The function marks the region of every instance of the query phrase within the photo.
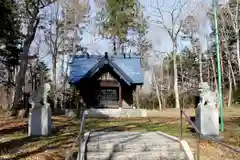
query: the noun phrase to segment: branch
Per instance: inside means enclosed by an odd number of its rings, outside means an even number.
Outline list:
[[[29,7],[29,3],[26,3],[26,10],[28,14],[32,17],[33,17],[33,15],[30,10]]]
[[[52,4],[58,0],[47,0],[47,1],[45,4],[42,0],[38,0],[39,9],[42,9]]]
[[[65,39],[60,39],[62,40],[58,43],[57,48],[58,48],[63,44],[64,40]]]
[[[173,24],[174,26],[176,22],[179,18],[182,12],[182,10],[186,4],[187,4],[188,0],[185,0],[185,2],[183,4],[178,7],[179,8],[180,8],[178,13],[177,16],[176,15],[174,22],[173,20]],[[175,10],[176,12],[177,6],[174,11],[173,9],[173,13],[172,11],[173,15],[174,17],[174,12]],[[181,1],[179,1],[179,4],[181,4]]]
[[[29,23],[31,24],[33,24],[28,27],[28,32],[27,37],[24,43],[28,43],[33,41],[35,36],[35,34],[37,30],[40,20],[40,18],[36,18],[36,20],[35,24]],[[35,21],[33,18],[32,21]]]
[[[169,36],[173,37],[172,36],[172,33],[170,31],[171,29],[167,27],[166,23],[165,25],[164,17],[162,12],[164,12],[160,9],[162,8],[164,4],[163,2],[163,5],[160,6],[158,0],[157,2],[157,6],[159,7],[154,7],[158,12],[159,16],[156,16],[160,18],[159,22],[158,20],[159,24],[161,24],[162,25],[164,29],[168,32]]]
[[[38,10],[39,8],[38,4],[37,6],[35,0],[29,0],[29,2],[34,8]],[[27,1],[26,3],[28,3]]]
[[[238,20],[239,16],[239,1],[237,1],[237,2],[236,6],[237,4],[236,9],[236,17],[235,18],[236,26],[239,27],[238,24],[238,22],[239,18]],[[240,28],[236,29],[239,30],[239,29]]]
[[[182,27],[183,23],[182,19],[180,22],[180,24],[174,38],[174,41],[176,41],[176,39]]]
[[[234,16],[231,11],[229,4],[228,3],[227,8],[228,12],[230,16],[231,22],[232,20],[233,28],[236,30],[238,26],[236,26],[236,22]],[[238,13],[237,11],[236,14]],[[237,8],[237,7],[236,6],[236,8]],[[237,17],[237,16],[236,15],[236,17]]]
[[[52,45],[53,47],[54,41],[52,40],[52,36],[51,35],[47,35],[50,37],[45,36],[46,39],[45,42],[47,44],[50,49],[51,54],[55,53],[54,52],[53,49]],[[50,32],[49,34],[51,34]]]
[[[38,0],[38,4],[44,6],[44,4],[42,0]]]

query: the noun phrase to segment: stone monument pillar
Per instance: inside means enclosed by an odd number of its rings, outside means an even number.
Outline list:
[[[49,83],[45,83],[37,89],[32,95],[29,99],[29,103],[31,104],[31,108],[29,113],[28,128],[28,136],[46,136],[51,134],[51,127],[52,123],[51,118],[51,109],[49,103],[47,103],[47,96],[51,88]]]
[[[200,100],[200,101],[197,106],[196,110],[195,121],[196,126],[203,135],[214,136],[219,136],[219,110],[217,106],[217,93],[210,90],[210,88],[207,82],[203,82],[199,84]]]

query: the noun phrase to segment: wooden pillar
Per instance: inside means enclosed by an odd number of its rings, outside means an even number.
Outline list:
[[[119,85],[119,108],[122,108],[122,88],[120,84]]]

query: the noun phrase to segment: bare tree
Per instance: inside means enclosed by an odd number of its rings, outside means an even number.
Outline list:
[[[51,11],[50,15],[47,16],[50,17],[47,21],[48,21],[48,26],[46,27],[43,26],[44,33],[45,37],[45,42],[48,46],[49,50],[50,55],[51,54],[52,61],[52,65],[53,85],[53,99],[54,109],[56,108],[57,100],[56,96],[57,84],[57,61],[62,50],[63,42],[66,35],[67,34],[64,29],[64,22],[62,18],[61,17],[61,9],[59,4],[57,3],[56,5],[51,7]]]
[[[176,59],[178,46],[177,43],[178,37],[182,27],[183,23],[182,18],[183,20],[183,11],[188,4],[188,0],[184,0],[182,3],[182,0],[175,0],[173,5],[171,7],[170,11],[165,10],[163,9],[164,5],[164,0],[162,0],[162,5],[159,4],[159,1],[155,1],[155,6],[152,7],[156,10],[157,15],[155,16],[158,18],[156,22],[167,32],[169,37],[170,37],[172,44],[172,48],[173,50],[171,55],[173,62],[174,84],[175,102],[175,106],[176,108],[180,108],[179,98],[178,81],[178,76],[177,63]],[[170,21],[170,25],[167,24],[169,24],[164,17],[168,17]]]
[[[77,42],[78,34],[79,34],[78,30],[80,30],[79,23],[83,22],[84,17],[86,14],[87,9],[88,11],[87,5],[86,5],[75,0],[69,0],[68,3],[60,2],[62,3],[56,3],[56,5],[52,7],[51,8],[51,12],[50,19],[48,19],[48,21],[49,27],[45,27],[44,31],[45,33],[45,41],[49,48],[50,53],[52,58],[52,62],[53,84],[53,89],[54,93],[53,96],[54,104],[54,108],[56,108],[57,100],[57,63],[61,55],[62,59],[61,64],[62,65],[62,69],[64,69],[65,60],[64,59],[65,55],[70,54],[75,54],[77,50]],[[62,88],[65,88],[66,81],[65,79],[67,78],[64,78],[63,83],[64,87],[60,87],[60,95],[62,91]],[[62,70],[62,75],[64,71],[65,70]],[[66,77],[66,73],[64,76]],[[67,68],[68,70],[68,65]]]
[[[232,22],[230,22],[227,20],[226,19],[226,13],[225,15],[224,10],[222,10],[219,14],[221,18],[220,21],[221,25],[220,29],[221,41],[223,52],[225,53],[225,57],[228,65],[228,69],[227,74],[229,87],[228,94],[228,105],[226,106],[230,107],[232,103],[232,98],[233,82],[234,82],[235,89],[237,87],[236,84],[235,76],[233,72],[232,61],[231,55],[232,55],[230,51],[229,50],[229,43],[231,36],[231,30],[228,30],[227,25]]]
[[[237,54],[236,52],[237,56],[238,68],[238,74],[240,74],[240,38],[239,33],[240,29],[239,24],[239,1],[237,0],[230,0],[232,1],[228,3],[227,8],[229,16],[229,21],[230,19],[231,24],[234,29],[236,36],[236,46]],[[234,3],[231,3],[232,2]]]
[[[199,76],[200,82],[203,82],[203,71],[202,58],[201,45],[200,41],[199,36],[200,33],[198,31],[199,27],[198,23],[196,19],[193,15],[188,15],[184,21],[183,24],[182,31],[184,34],[182,38],[184,40],[189,40],[191,43],[193,52],[197,53],[198,54],[199,70]]]
[[[158,86],[159,83],[158,83],[155,73],[154,68],[152,68],[153,83],[153,84],[155,88],[156,94],[158,101],[159,106],[159,110],[162,111],[162,105],[160,95],[161,97],[159,90],[160,90]]]
[[[21,0],[16,2],[20,5],[21,14],[20,16],[25,25],[26,31],[25,38],[23,46],[23,53],[20,58],[20,69],[18,75],[17,75],[15,92],[14,101],[14,103],[11,109],[12,110],[11,115],[16,115],[16,110],[21,99],[23,94],[22,95],[22,90],[25,84],[25,76],[28,64],[29,56],[29,52],[31,45],[33,41],[38,28],[38,26],[42,17],[41,18],[40,10],[48,6],[54,2],[56,0]]]

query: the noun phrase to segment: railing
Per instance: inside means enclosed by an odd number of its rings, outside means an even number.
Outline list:
[[[77,158],[78,156],[77,160],[79,160],[81,156],[81,147],[84,136],[84,129],[85,117],[85,113],[83,110],[81,119],[80,124],[80,130],[78,135],[76,139],[74,140],[73,145],[69,151],[69,152],[66,157],[65,160],[71,160],[72,158],[74,149],[77,143],[78,143],[78,153]]]
[[[184,139],[183,138],[183,115],[185,116],[187,120],[194,129],[197,134],[197,138],[196,155],[196,159],[199,160],[200,160],[200,137],[204,137],[212,141],[221,145],[222,146],[227,148],[231,151],[238,153],[240,153],[240,149],[239,148],[235,148],[224,143],[210,136],[204,135],[200,132],[196,126],[192,121],[188,115],[182,110],[184,109],[180,109],[180,140]]]

